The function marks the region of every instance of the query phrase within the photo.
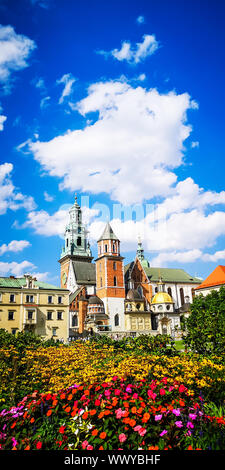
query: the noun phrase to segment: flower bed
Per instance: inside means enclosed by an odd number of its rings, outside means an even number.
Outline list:
[[[145,380],[137,381],[115,376],[108,382],[99,382],[92,384],[77,384],[58,392],[40,393],[36,391],[31,395],[26,397],[15,407],[8,409],[3,409],[0,414],[0,437],[1,449],[10,450],[28,450],[39,449],[54,450],[58,449],[97,450],[135,450],[139,449],[150,450],[176,449],[181,450],[196,449],[224,449],[225,441],[225,423],[224,418],[217,419],[209,418],[204,412],[201,397],[194,398],[192,392],[182,383],[168,381],[167,377],[149,382]]]

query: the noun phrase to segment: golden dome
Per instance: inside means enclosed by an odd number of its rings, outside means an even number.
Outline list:
[[[159,292],[155,294],[151,302],[151,304],[156,304],[171,303],[173,304],[174,302],[169,294],[165,292]]]

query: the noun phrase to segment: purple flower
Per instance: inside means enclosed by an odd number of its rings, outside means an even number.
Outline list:
[[[160,437],[165,436],[163,435],[167,434],[167,430],[163,430],[160,434]]]

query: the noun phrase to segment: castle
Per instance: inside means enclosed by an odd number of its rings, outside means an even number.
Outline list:
[[[70,294],[69,300],[70,306],[69,331],[70,339],[78,333],[108,331],[114,333],[135,335],[142,333],[153,334],[157,333],[175,335],[180,326],[180,316],[188,311],[194,295],[194,289],[201,284],[201,280],[191,276],[182,269],[161,268],[151,267],[145,256],[141,241],[139,240],[135,259],[128,264],[124,265],[124,258],[120,252],[120,241],[114,232],[109,221],[97,242],[98,252],[97,258],[93,260],[89,242],[87,238],[87,231],[82,221],[82,211],[75,196],[75,201],[69,212],[69,222],[65,229],[65,241],[59,261],[61,268],[61,288],[69,290]]]

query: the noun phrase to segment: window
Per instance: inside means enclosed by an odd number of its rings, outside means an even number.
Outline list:
[[[100,287],[102,287],[102,276],[100,279]]]
[[[107,244],[105,244],[105,252],[107,252]]]
[[[115,252],[115,244],[113,242],[113,252]]]
[[[69,240],[67,238],[66,241],[66,247],[68,247]]]
[[[52,300],[53,300],[52,296],[48,296],[48,302],[49,304],[53,303]]]
[[[99,270],[101,273],[101,262],[99,265]]]
[[[184,293],[183,288],[180,288],[180,293],[181,305],[185,304],[184,303]]]
[[[62,296],[58,296],[58,304],[62,304]]]
[[[141,286],[139,285],[137,288],[138,293],[139,293],[142,299],[143,296],[143,290]]]
[[[77,315],[73,315],[72,320],[72,327],[77,327],[78,325],[78,319]]]
[[[12,332],[13,335],[15,335],[17,331],[17,329],[16,328],[12,328],[11,332]]]
[[[9,311],[8,314],[8,320],[14,320],[14,312],[13,311]]]
[[[169,290],[167,290],[169,295],[172,297],[172,290],[169,286],[168,289]]]
[[[33,311],[28,311],[28,320],[32,320],[33,318]]]
[[[116,270],[117,268],[116,262],[113,262],[113,270]]]
[[[170,305],[167,305],[166,308],[169,312],[170,309]]]
[[[115,275],[114,278],[114,286],[117,286],[117,279]]]
[[[141,306],[139,303],[137,304],[136,305],[136,309],[139,310]]]
[[[57,336],[56,331],[57,329],[56,328],[52,328],[52,336]]]
[[[158,288],[156,286],[155,288],[155,293],[159,292],[158,291]]]
[[[26,303],[33,303],[34,301],[34,296],[32,295],[26,295]]]
[[[47,313],[47,320],[52,320],[52,312],[50,311],[48,312]]]
[[[81,236],[77,237],[77,246],[81,246],[81,237],[79,237]]]
[[[61,312],[57,312],[57,320],[62,320],[63,319],[62,316],[62,312],[60,311]]]
[[[117,313],[114,318],[114,324],[115,326],[119,326],[119,316]]]
[[[13,302],[15,302],[15,294],[10,294],[10,300],[11,304]]]

